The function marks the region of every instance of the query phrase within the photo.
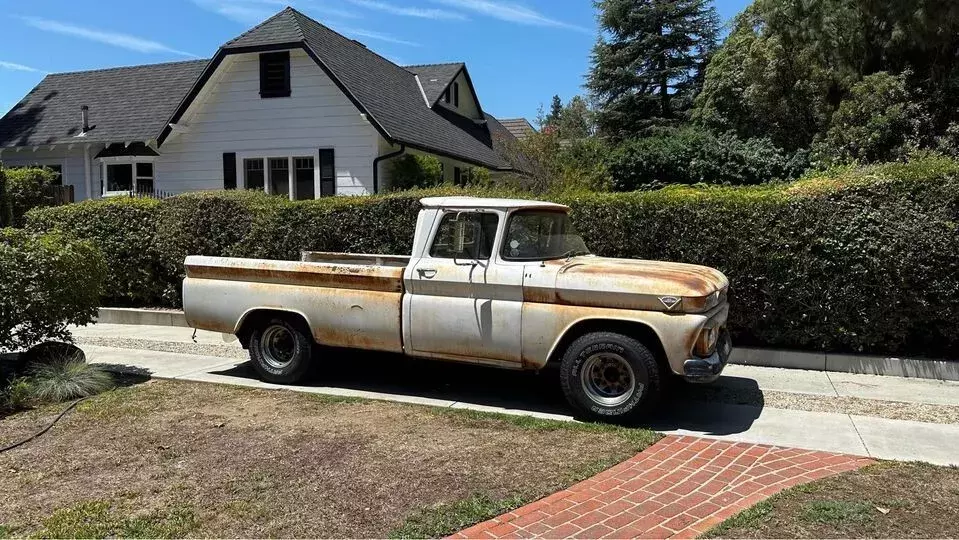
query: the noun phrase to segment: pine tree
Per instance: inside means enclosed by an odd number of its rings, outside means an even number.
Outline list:
[[[557,128],[561,119],[563,111],[563,104],[559,95],[554,95],[551,103],[550,112],[542,119],[541,124],[544,127],[553,128]]]
[[[594,48],[587,86],[597,100],[599,125],[602,132],[613,137],[622,138],[638,134],[652,126],[675,123],[688,108],[702,81],[701,73],[716,47],[720,19],[710,0],[598,0],[596,5],[599,10],[600,37]]]

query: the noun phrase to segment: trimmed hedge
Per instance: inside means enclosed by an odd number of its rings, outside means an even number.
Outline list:
[[[657,191],[628,193],[583,193],[555,199],[572,206],[575,223],[594,252],[605,256],[672,260],[709,265],[721,269],[731,280],[731,327],[738,343],[821,350],[954,356],[959,344],[959,266],[955,251],[959,243],[959,162],[929,156],[910,163],[841,170],[791,183],[744,187],[671,187]],[[109,233],[91,225],[129,205],[138,210],[143,201],[124,200],[88,203],[31,212],[28,226],[43,229],[59,226],[108,245],[104,250],[113,268],[127,269],[111,278],[110,297],[131,304],[177,303],[184,256],[190,253],[297,260],[300,250],[409,253],[420,196],[455,192],[449,189],[358,198],[338,198],[299,202],[242,192],[190,194],[150,204],[156,232],[148,239],[149,226],[136,225],[139,234]],[[137,238],[132,247],[111,234]],[[139,279],[125,274],[134,269],[141,271]],[[517,193],[482,191],[507,197]]]

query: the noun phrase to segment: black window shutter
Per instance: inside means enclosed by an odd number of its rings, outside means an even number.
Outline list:
[[[454,82],[453,87],[453,97],[454,105],[455,107],[459,107],[459,84]]]
[[[291,95],[290,84],[290,60],[289,51],[272,52],[259,54],[260,68],[260,94],[262,98],[281,97],[287,97]]]
[[[223,153],[223,169],[224,189],[236,189],[237,185],[236,153]]]
[[[336,181],[335,166],[335,157],[333,149],[319,149],[320,191],[320,197],[334,196],[336,191],[335,185]]]

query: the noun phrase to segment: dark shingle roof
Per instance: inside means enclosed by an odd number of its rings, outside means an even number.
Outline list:
[[[431,104],[435,104],[443,92],[462,68],[466,65],[460,62],[458,63],[434,64],[403,66],[406,70],[418,75],[428,100]]]
[[[339,34],[289,7],[225,44],[217,57],[250,47],[300,45],[309,52],[388,139],[419,149],[496,169],[508,169],[509,165],[496,150],[487,125],[426,104],[414,74],[373,52],[360,43]],[[90,123],[97,125],[83,140],[92,142],[145,141],[159,136],[175,112],[181,115],[191,98],[187,96],[209,62],[202,60],[49,76],[0,121],[0,146],[24,146],[62,142],[76,134],[80,128],[79,106],[85,104],[90,106]],[[437,65],[426,71],[456,74]],[[215,69],[216,59],[206,69]]]
[[[45,145],[58,143],[89,142],[145,141],[156,137],[162,127],[207,64],[207,60],[188,61],[48,75],[0,120],[0,147]],[[89,106],[89,122],[92,128],[83,138],[75,137],[81,130],[80,108],[83,104]]]
[[[529,121],[524,118],[517,118],[513,119],[503,119],[499,122],[518,139],[522,140],[529,136],[530,134],[535,133],[535,130],[529,122]]]

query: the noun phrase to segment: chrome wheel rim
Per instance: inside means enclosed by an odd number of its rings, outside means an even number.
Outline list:
[[[260,345],[260,349],[264,362],[273,369],[281,370],[288,366],[293,360],[295,355],[296,345],[295,338],[290,330],[282,326],[274,325],[265,330],[261,339]]]
[[[630,364],[621,356],[615,353],[604,352],[591,355],[584,363],[581,373],[581,385],[587,395],[593,402],[608,407],[620,406],[632,397],[637,386],[636,377]]]

